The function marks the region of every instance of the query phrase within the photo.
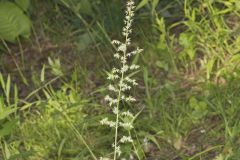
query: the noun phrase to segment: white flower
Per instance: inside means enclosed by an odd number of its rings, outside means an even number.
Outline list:
[[[109,90],[114,92],[118,92],[118,88],[117,90],[111,83],[108,87]]]
[[[107,79],[110,80],[114,80],[119,78],[119,76],[115,74],[111,73],[108,73],[108,75]]]
[[[119,88],[120,87],[122,91],[130,90],[131,88],[132,87],[127,84],[123,82],[120,82],[119,84]]]
[[[139,68],[141,66],[137,65],[134,64],[130,66],[130,70],[134,70]]]
[[[124,65],[121,69],[121,73],[123,73],[127,72],[129,68],[128,65]]]
[[[119,51],[126,52],[127,48],[126,44],[122,44],[118,47],[117,51]]]
[[[114,56],[117,60],[118,59],[120,58],[120,54],[119,53],[115,53]]]
[[[113,108],[113,112],[116,116],[119,112],[119,109],[116,107]]]
[[[134,2],[133,1],[129,1],[128,3],[127,1],[127,6],[134,7]]]
[[[135,102],[136,100],[134,97],[130,96],[126,98],[126,101],[129,102]]]
[[[119,59],[121,59],[121,62],[124,66],[127,62],[127,58],[123,56]]]
[[[135,86],[138,85],[138,84],[135,79],[132,79],[128,77],[125,77],[125,81],[129,82],[130,83]]]
[[[112,44],[117,44],[117,45],[121,44],[121,42],[117,40],[112,40]]]
[[[137,54],[144,52],[143,51],[143,49],[137,48],[137,51],[136,49]]]
[[[113,68],[112,71],[113,74],[121,72],[120,71],[120,70],[116,68]]]
[[[122,116],[126,116],[132,118],[134,118],[133,114],[129,111],[125,111],[127,112],[122,112],[121,114]]]
[[[117,104],[118,102],[118,100],[113,98],[108,95],[105,96],[105,101],[109,102],[109,105],[112,106],[113,104]]]
[[[128,38],[126,40],[127,45],[130,45],[131,44],[131,40],[132,39]]]
[[[134,128],[132,124],[133,123],[126,122],[124,123],[120,122],[119,125],[127,130],[129,130],[133,128]]]
[[[116,123],[112,121],[109,121],[108,118],[105,118],[103,119],[99,122],[103,125],[106,125],[110,127],[116,127]]]
[[[113,99],[108,95],[105,96],[105,101],[111,101]]]
[[[132,143],[133,141],[131,137],[130,136],[126,137],[128,136],[123,136],[120,140],[121,143],[125,143],[128,142]]]
[[[121,151],[120,146],[118,146],[116,147],[116,151],[118,155],[119,156],[120,156],[122,152]]]
[[[114,142],[112,145],[113,148],[115,148],[115,150],[118,155],[119,156],[120,156],[122,152],[121,151],[120,146],[118,145],[115,146]]]
[[[131,57],[133,55],[132,52],[126,54],[127,57]]]

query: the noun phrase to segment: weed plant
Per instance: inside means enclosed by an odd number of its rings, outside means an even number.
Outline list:
[[[142,49],[137,48],[137,49],[132,51],[128,49],[131,44],[131,40],[130,35],[132,32],[132,26],[135,6],[133,0],[129,0],[127,3],[126,13],[124,21],[125,25],[123,29],[122,34],[124,37],[124,42],[116,40],[112,41],[113,45],[116,45],[116,52],[113,57],[116,58],[120,64],[120,68],[115,66],[109,74],[108,72],[108,80],[112,81],[108,88],[111,93],[106,95],[105,99],[110,107],[112,108],[112,112],[116,117],[114,121],[108,119],[110,118],[105,118],[101,120],[101,124],[106,125],[112,128],[114,128],[115,132],[114,141],[112,145],[114,149],[113,159],[115,160],[119,158],[122,152],[121,147],[124,143],[132,143],[134,146],[133,140],[131,135],[131,131],[134,127],[133,123],[136,117],[123,105],[126,103],[131,103],[137,100],[132,96],[130,94],[132,87],[138,84],[133,77],[134,73],[140,67],[137,65],[130,62],[129,61],[131,57],[142,52]],[[125,130],[128,135],[119,136],[120,128]],[[100,159],[106,159],[105,157]]]

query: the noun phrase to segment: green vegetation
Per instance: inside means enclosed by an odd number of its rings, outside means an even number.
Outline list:
[[[115,39],[125,42],[121,35],[124,24],[126,1],[114,0],[0,0],[0,153],[0,159],[5,160],[81,160],[104,159],[174,160],[240,160],[240,154],[240,51],[240,0],[135,0],[136,6],[131,36],[131,44],[127,45],[127,51],[119,46],[119,42],[111,43]],[[111,94],[108,90],[109,86],[107,76],[114,66],[122,65],[114,57],[116,49],[125,52],[134,50],[139,47],[144,49],[143,53],[137,54],[129,59],[129,63],[136,64],[140,66],[138,71],[131,73],[130,78],[135,78],[138,85],[125,92],[132,95],[137,99],[134,103],[125,102],[118,97],[117,106],[121,112],[125,111],[128,116],[123,116],[119,113],[115,115],[108,103],[104,100],[105,96]],[[119,126],[117,135],[115,126],[109,127],[101,125],[102,120],[107,117],[115,124],[116,115],[120,116],[118,122],[129,122],[134,128],[124,130]],[[122,136],[126,136],[125,141],[132,143],[121,144],[121,157],[117,156],[118,146],[115,140],[121,142]]]

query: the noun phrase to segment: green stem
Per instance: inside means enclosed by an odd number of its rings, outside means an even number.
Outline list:
[[[119,108],[122,92],[122,85],[120,85],[118,94],[118,98],[117,98],[118,100],[116,108],[117,108],[116,123],[115,130],[115,134],[114,149],[115,147],[114,152],[114,160],[116,160],[117,156],[117,146],[118,132],[119,116]],[[120,81],[118,82],[122,83],[124,79],[124,72],[122,72]],[[127,48],[127,42],[128,36],[126,34],[125,40],[125,44]],[[123,54],[123,57],[125,60],[126,56],[127,49],[126,49]],[[124,64],[123,62],[122,67],[124,67],[125,63]]]
[[[115,134],[114,149],[115,147],[114,152],[114,160],[116,160],[117,154],[117,144],[118,130],[119,116],[119,107],[121,95],[121,87],[122,89],[121,85],[118,93],[118,102],[116,107],[117,109],[116,119],[115,130]],[[123,73],[121,79],[122,81],[123,79]]]
[[[24,57],[24,53],[22,45],[20,40],[18,36],[17,40],[19,45],[21,57],[22,65],[25,70],[25,64]]]
[[[118,132],[119,116],[119,107],[121,98],[122,90],[122,86],[121,84],[119,90],[118,95],[118,99],[117,97],[118,101],[117,106],[116,105],[117,110],[116,119],[115,131],[115,135],[114,148],[115,148],[114,151],[114,160],[116,160],[117,154],[117,142]],[[124,76],[124,72],[122,72],[121,76],[120,83],[123,82]],[[126,54],[126,53],[125,51],[124,54],[124,58]],[[123,65],[124,67],[124,64]]]

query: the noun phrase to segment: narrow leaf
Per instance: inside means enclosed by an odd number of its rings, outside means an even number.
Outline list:
[[[40,77],[42,83],[43,81],[44,83],[45,77],[45,65],[43,65],[43,67],[41,71],[41,79]]]
[[[9,105],[10,103],[10,94],[11,80],[10,76],[9,74],[7,78],[6,89],[5,87],[6,93],[6,98]]]
[[[136,10],[137,10],[143,7],[148,4],[148,0],[143,0],[137,5]]]

